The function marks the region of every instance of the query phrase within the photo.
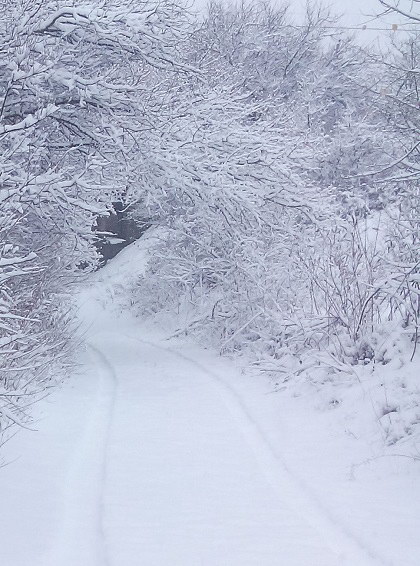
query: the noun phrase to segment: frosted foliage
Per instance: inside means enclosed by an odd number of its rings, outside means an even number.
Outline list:
[[[393,354],[380,346],[382,336],[400,329],[415,348],[419,316],[418,272],[419,252],[416,178],[418,150],[401,121],[419,119],[413,104],[400,94],[410,87],[409,96],[416,98],[413,74],[404,69],[404,48],[394,56],[391,96],[387,61],[361,49],[346,36],[336,38],[326,28],[332,17],[322,9],[309,12],[304,30],[291,27],[287,11],[252,5],[230,8],[213,3],[202,26],[191,39],[191,60],[202,69],[204,77],[179,87],[180,115],[162,130],[150,147],[154,155],[146,190],[141,195],[141,205],[156,222],[171,228],[166,239],[155,251],[148,273],[139,286],[141,312],[162,313],[170,309],[180,313],[178,332],[194,333],[228,351],[250,348],[259,356],[283,360],[291,353],[297,362],[308,352],[326,351],[339,363],[364,364],[372,360],[383,363]]]
[[[108,2],[104,4],[53,2],[7,2],[0,6],[0,34],[2,41],[0,52],[0,409],[2,430],[14,423],[25,421],[24,408],[28,393],[44,394],[57,365],[69,358],[69,325],[66,321],[65,293],[73,281],[97,262],[92,227],[98,215],[107,213],[113,200],[119,199],[132,181],[134,165],[129,161],[136,143],[134,133],[144,128],[147,120],[150,78],[156,71],[175,70],[178,44],[182,38],[184,22],[181,11],[176,5],[163,3]],[[137,112],[143,100],[143,113]]]

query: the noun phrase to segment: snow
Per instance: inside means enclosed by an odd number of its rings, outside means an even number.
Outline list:
[[[70,380],[35,408],[37,431],[23,430],[2,449],[6,465],[0,469],[0,549],[2,566],[322,566],[417,566],[420,562],[420,507],[419,462],[403,458],[372,458],[378,438],[363,434],[363,427],[369,427],[369,417],[362,417],[370,398],[366,390],[344,383],[338,392],[327,387],[318,392],[314,383],[278,389],[266,377],[244,372],[238,360],[225,359],[184,339],[168,339],[164,328],[134,318],[117,305],[144,268],[159,229],[124,250],[91,278],[79,298],[82,333],[88,346],[80,351],[80,366]],[[331,404],[332,394],[347,398],[347,403]]]

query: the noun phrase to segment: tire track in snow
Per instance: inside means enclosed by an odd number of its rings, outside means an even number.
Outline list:
[[[183,360],[194,366],[203,374],[207,376],[242,432],[256,459],[263,473],[281,500],[315,530],[319,533],[326,545],[337,554],[340,566],[392,566],[392,562],[377,554],[335,518],[333,514],[286,463],[281,455],[275,449],[258,423],[252,416],[239,394],[219,375],[206,367],[196,360],[171,348],[124,334],[127,339],[149,346]]]
[[[58,532],[44,561],[45,566],[111,566],[108,552],[104,527],[104,499],[106,484],[107,455],[114,410],[117,382],[115,372],[103,354],[92,344],[87,345],[94,359],[92,366],[98,378],[98,387],[94,393],[92,406],[89,406],[82,437],[75,448],[65,480],[63,512]]]
[[[107,480],[107,468],[109,448],[110,436],[114,417],[117,387],[118,382],[115,370],[101,350],[89,343],[89,347],[95,355],[103,369],[105,374],[108,374],[108,381],[111,385],[111,389],[107,411],[107,415],[106,426],[104,432],[102,450],[101,474],[100,481],[100,490],[98,500],[98,531],[100,542],[100,566],[112,566],[107,543],[106,531],[104,522],[106,513],[105,506],[105,495]]]

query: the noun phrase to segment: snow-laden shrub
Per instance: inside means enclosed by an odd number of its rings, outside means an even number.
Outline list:
[[[395,266],[404,257],[404,237],[391,235],[405,224],[391,219],[403,200],[399,184],[388,178],[393,153],[397,157],[403,140],[395,126],[384,113],[380,92],[366,87],[366,80],[382,80],[382,65],[345,37],[334,42],[323,25],[329,16],[323,12],[310,12],[304,32],[289,25],[285,10],[248,6],[229,9],[213,3],[206,21],[192,38],[192,60],[203,69],[199,80],[179,87],[179,116],[151,142],[147,187],[140,195],[142,209],[156,222],[169,227],[168,239],[155,251],[148,274],[141,286],[141,304],[144,312],[175,311],[181,313],[179,330],[191,331],[218,345],[223,351],[251,348],[258,354],[278,359],[289,354],[301,356],[303,352],[327,350],[341,363],[358,364],[383,356],[376,336],[392,317],[396,326],[404,326],[415,346],[417,327],[414,311],[417,245],[411,245],[411,258],[405,261],[398,276]],[[412,226],[410,233],[413,243],[417,232]]]

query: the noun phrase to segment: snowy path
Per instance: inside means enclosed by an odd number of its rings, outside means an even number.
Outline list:
[[[90,336],[85,370],[51,407],[32,448],[26,445],[22,450],[31,470],[30,479],[45,485],[26,486],[27,494],[19,495],[18,500],[28,499],[28,523],[23,547],[19,535],[23,513],[13,507],[13,494],[0,489],[5,505],[13,513],[1,517],[0,528],[6,535],[1,545],[1,566],[205,566],[371,566],[390,563],[370,555],[360,542],[339,525],[288,469],[229,381],[210,367],[209,360],[198,363],[180,350],[173,351],[162,341],[147,342],[140,337],[147,334],[134,327],[109,320],[107,326],[116,329],[112,332],[93,331]],[[25,468],[19,467],[14,482],[24,481]],[[4,470],[13,475],[13,465]]]
[[[330,522],[327,516],[309,500],[271,451],[269,445],[236,396],[216,375],[180,354],[120,332],[92,337],[91,358],[98,380],[94,406],[90,407],[85,429],[73,455],[64,493],[64,507],[57,535],[42,564],[46,566],[256,566],[329,566],[374,564],[356,544]]]
[[[2,540],[2,566],[195,566],[370,566],[387,563],[377,560],[331,518],[289,471],[237,394],[224,379],[209,367],[196,362],[181,351],[172,351],[162,342],[147,343],[133,328],[117,325],[114,332],[95,333],[90,337],[88,367],[62,398],[62,403],[52,404],[48,423],[40,423],[49,446],[43,445],[42,436],[36,437],[32,452],[25,448],[25,457],[33,468],[37,455],[52,459],[44,468],[47,496],[45,509],[29,505],[28,524],[37,525],[36,535],[25,536],[25,547],[17,547],[18,536]],[[2,517],[2,528],[13,530],[13,517]],[[21,518],[17,509],[15,531]],[[28,500],[35,498],[28,486]],[[12,509],[12,503],[6,500],[6,508]]]
[[[0,566],[418,566],[420,554],[418,533],[420,524],[417,469],[404,470],[398,459],[383,474],[377,466],[359,472],[355,481],[349,480],[351,465],[369,457],[369,451],[352,435],[343,437],[336,412],[313,412],[313,398],[297,400],[284,395],[272,395],[270,384],[241,376],[233,364],[186,342],[169,346],[160,332],[131,318],[127,312],[117,316],[114,296],[124,291],[128,278],[137,276],[131,265],[142,266],[145,244],[129,248],[97,274],[78,301],[88,344],[78,372],[50,397],[35,407],[35,432],[24,430],[2,449],[4,457],[10,464],[0,468]]]

